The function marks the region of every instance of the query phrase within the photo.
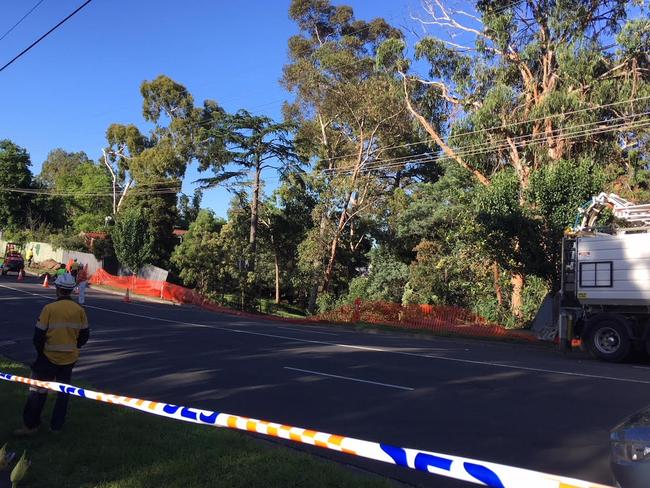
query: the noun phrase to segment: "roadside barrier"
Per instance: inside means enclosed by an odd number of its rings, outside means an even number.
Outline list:
[[[302,320],[248,313],[223,306],[210,301],[194,290],[163,281],[149,280],[134,276],[114,276],[99,268],[90,279],[91,284],[108,286],[129,291],[133,294],[159,298],[177,303],[194,305],[212,311],[259,319],[267,318],[272,320],[303,324],[309,322],[327,322],[350,323],[363,322],[394,327],[402,329],[416,329],[474,337],[497,337],[530,342],[539,342],[535,335],[519,331],[507,329],[499,325],[490,323],[485,319],[464,308],[451,306],[413,305],[403,305],[396,303],[377,301],[355,301],[354,305],[346,305],[315,317],[306,317]]]
[[[90,279],[90,284],[100,285],[104,285],[115,288],[129,290],[134,294],[158,298],[165,300],[186,304],[200,305],[206,300],[197,292],[187,288],[164,281],[150,280],[134,276],[113,276],[101,268],[94,273]]]
[[[297,442],[425,472],[494,488],[612,488],[607,486],[498,464],[450,455],[405,448],[347,437],[229,414],[146,400],[93,391],[62,383],[41,381],[0,372],[0,380],[21,383],[96,401],[119,405],[151,414],[192,423],[247,431]]]
[[[539,342],[535,335],[520,331],[510,329],[491,323],[487,320],[462,307],[441,305],[409,305],[380,301],[362,301],[357,299],[354,304],[346,305],[319,315],[320,320],[335,322],[362,322],[389,326],[402,329],[416,329],[474,337],[496,337],[514,339],[529,342]]]

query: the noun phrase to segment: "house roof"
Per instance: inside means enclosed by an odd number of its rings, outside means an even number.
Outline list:
[[[84,232],[83,235],[88,238],[93,239],[106,239],[108,235],[106,232]]]

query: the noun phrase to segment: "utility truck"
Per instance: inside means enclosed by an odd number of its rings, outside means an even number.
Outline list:
[[[636,205],[612,193],[602,193],[593,198],[580,209],[574,227],[565,233],[562,244],[561,285],[556,301],[555,324],[546,331],[546,339],[558,339],[561,350],[569,350],[578,342],[594,356],[605,361],[623,361],[634,348],[650,354],[650,204]],[[595,227],[598,218],[605,209],[610,209],[614,217],[621,225],[605,229]]]

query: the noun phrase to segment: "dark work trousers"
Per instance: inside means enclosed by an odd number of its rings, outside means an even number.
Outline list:
[[[58,365],[51,363],[44,355],[40,354],[32,367],[32,373],[31,378],[43,381],[54,381],[62,383],[69,383],[74,363],[67,365]],[[30,392],[23,413],[23,420],[26,427],[32,429],[38,427],[41,422],[41,416],[47,397],[47,391],[36,387],[30,387]],[[53,411],[50,425],[52,430],[61,430],[64,424],[67,408],[69,395],[62,393],[58,393]]]

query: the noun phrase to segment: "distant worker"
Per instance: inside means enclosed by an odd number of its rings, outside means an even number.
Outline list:
[[[38,355],[32,366],[32,378],[43,381],[54,381],[62,383],[70,383],[72,370],[79,356],[79,349],[89,340],[89,328],[85,311],[82,307],[70,299],[70,295],[76,284],[74,278],[69,274],[64,274],[56,279],[55,283],[57,295],[57,301],[47,304],[42,310],[34,331],[33,343]],[[30,436],[36,434],[41,422],[41,416],[47,397],[48,390],[30,386],[30,392],[23,413],[24,427],[13,432],[16,436]],[[68,394],[58,393],[51,418],[50,431],[57,432],[62,430],[67,412]]]
[[[70,265],[69,273],[76,279],[76,277],[78,273],[80,268],[80,264],[78,263],[77,259],[74,259]]]
[[[26,253],[27,266],[30,267],[32,266],[33,256],[33,248],[30,247]]]
[[[88,276],[87,265],[81,266],[80,264],[80,268],[77,274],[76,281],[79,295],[78,299],[78,303],[82,305],[85,303],[85,292],[88,282]]]

